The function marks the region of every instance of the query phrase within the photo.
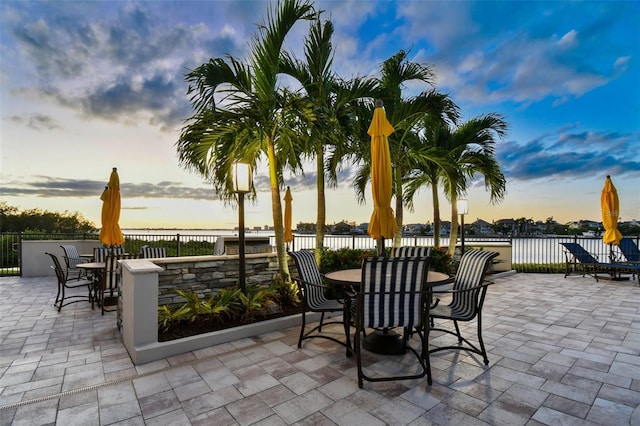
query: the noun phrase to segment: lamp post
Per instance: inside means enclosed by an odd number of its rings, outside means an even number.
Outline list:
[[[239,238],[238,242],[239,258],[239,286],[242,292],[246,295],[245,252],[245,235],[244,212],[244,195],[250,191],[251,183],[251,169],[248,163],[235,163],[233,167],[233,178],[234,190],[238,196],[239,228]]]
[[[464,217],[468,212],[468,201],[465,199],[461,199],[457,201],[457,209],[460,216],[461,222],[461,256],[464,255],[465,248],[464,235]]]

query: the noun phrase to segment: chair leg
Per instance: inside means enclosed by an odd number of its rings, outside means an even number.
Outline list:
[[[458,338],[458,342],[461,343],[462,343],[463,340],[460,332],[457,320],[453,319],[455,320],[453,320],[456,332],[456,334]]]
[[[54,303],[54,307],[58,307],[60,303],[61,305],[62,303],[60,299],[61,289],[60,283],[58,283],[58,288],[56,298]]]
[[[320,321],[319,323],[318,332],[322,332],[322,326],[324,321],[324,317],[325,313],[323,312],[322,311]]]
[[[479,343],[485,365],[489,365],[489,362],[484,344],[482,336],[482,327],[481,312],[478,312],[477,319],[477,323],[478,331],[477,331]]]
[[[64,303],[65,293],[65,288],[64,284],[62,284],[61,293],[61,297],[59,301],[58,308],[58,312],[60,312],[62,307]]]

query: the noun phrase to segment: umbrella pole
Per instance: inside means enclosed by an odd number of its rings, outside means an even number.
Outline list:
[[[377,252],[378,256],[384,256],[385,252],[385,241],[384,237],[382,237],[378,240],[377,241]]]

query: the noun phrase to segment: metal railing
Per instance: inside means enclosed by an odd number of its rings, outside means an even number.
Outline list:
[[[485,245],[488,250],[492,244],[510,245],[513,268],[519,272],[558,272],[564,268],[565,262],[564,250],[560,242],[578,242],[588,251],[596,255],[600,261],[608,261],[611,252],[618,258],[623,258],[616,246],[610,247],[602,242],[601,238],[574,236],[561,236],[497,238],[471,236],[465,238],[465,245]],[[130,234],[125,233],[125,251],[138,254],[143,246],[164,247],[167,251],[168,256],[181,256],[210,255],[214,253],[215,243],[219,235],[201,235],[160,233]],[[0,275],[20,275],[20,249],[22,240],[98,240],[97,234],[61,234],[1,233],[0,238]],[[330,249],[346,248],[367,250],[376,248],[376,241],[366,235],[325,235],[324,246]],[[297,234],[289,248],[294,250],[315,248],[315,235]],[[434,236],[404,236],[401,245],[412,246],[434,246]],[[449,238],[441,238],[440,246],[448,246]],[[275,235],[269,235],[270,244],[275,246]],[[393,242],[389,239],[385,241],[385,247],[391,247]],[[634,237],[634,241],[638,244],[640,237]]]

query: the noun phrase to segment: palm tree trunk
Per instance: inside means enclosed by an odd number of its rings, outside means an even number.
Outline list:
[[[396,167],[396,171],[394,175],[395,179],[395,197],[396,201],[395,216],[398,229],[394,236],[393,244],[393,248],[400,247],[402,244],[403,216],[403,210],[402,187],[402,177],[398,167]]]
[[[434,239],[434,247],[437,248],[440,246],[440,237],[441,227],[439,209],[439,200],[437,184],[433,184],[432,186],[433,212],[433,221],[434,227],[433,225]]]
[[[451,226],[449,248],[449,253],[452,257],[455,253],[455,250],[457,243],[458,219],[457,200],[456,195],[454,193],[451,197],[451,202],[452,206],[451,211]]]
[[[289,272],[286,255],[284,236],[284,230],[283,213],[278,182],[277,178],[276,167],[277,162],[275,156],[275,151],[272,138],[267,141],[268,148],[267,149],[269,169],[269,175],[272,198],[272,210],[278,263],[279,273],[283,280],[286,281],[289,279]]]
[[[323,147],[321,146],[317,148],[316,156],[317,178],[317,212],[315,256],[318,264],[320,266],[321,254],[323,248],[324,236],[324,231],[326,219],[325,181],[324,166],[324,156]]]

